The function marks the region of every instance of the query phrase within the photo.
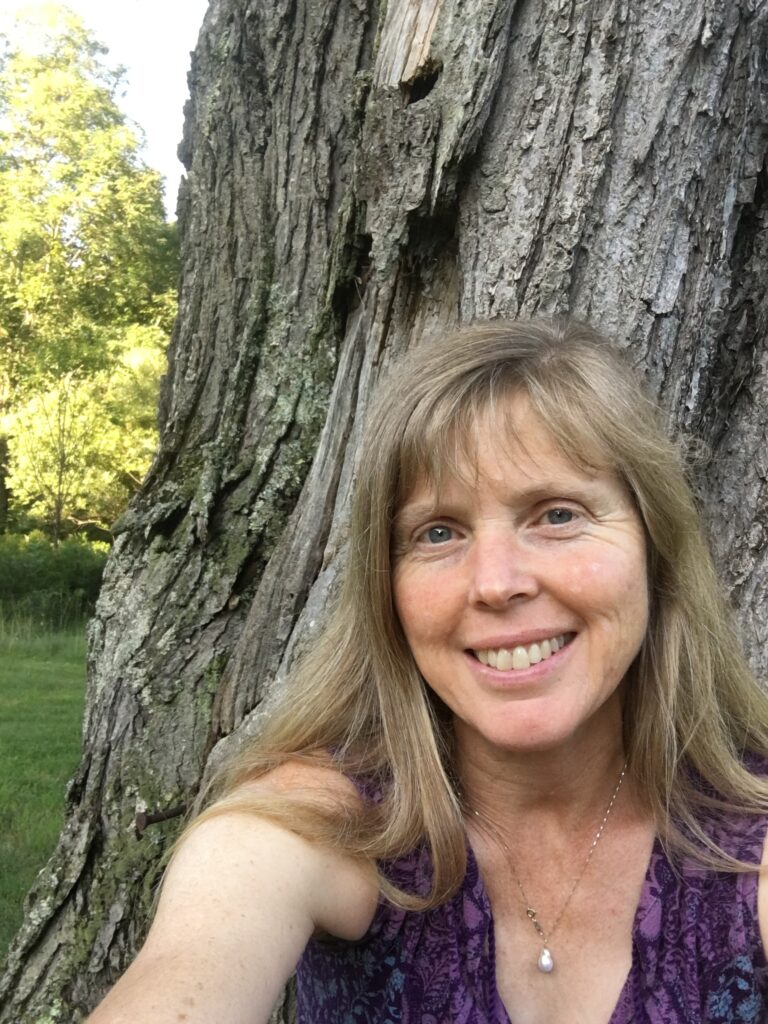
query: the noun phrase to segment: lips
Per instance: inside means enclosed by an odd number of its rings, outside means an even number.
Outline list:
[[[515,671],[524,670],[549,658],[573,640],[575,633],[562,633],[525,645],[516,645],[508,648],[504,647],[494,648],[473,649],[472,653],[476,659],[485,665],[501,671]]]

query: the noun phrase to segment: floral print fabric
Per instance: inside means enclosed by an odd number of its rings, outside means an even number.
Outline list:
[[[477,865],[470,848],[464,884],[450,901],[425,913],[405,912],[382,901],[366,937],[358,943],[315,939],[309,944],[297,970],[298,1024],[511,1024],[496,988],[493,916]],[[659,841],[655,842],[634,924],[633,964],[609,1024],[766,1024],[768,1020],[768,965],[761,941],[757,912],[757,875],[710,872],[690,863],[674,871]],[[768,822],[759,818],[732,818],[712,824],[712,830],[724,850],[748,862],[759,863]],[[388,865],[387,874],[403,888],[422,893],[429,890],[430,866],[428,852],[419,850]]]

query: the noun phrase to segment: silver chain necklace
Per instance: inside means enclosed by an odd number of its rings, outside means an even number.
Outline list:
[[[627,762],[625,761],[603,817],[595,834],[581,870],[572,885],[551,928],[546,933],[528,897],[516,871],[510,849],[493,823],[478,811],[473,809],[472,814],[490,829],[504,850],[514,880],[521,894],[526,910],[527,915],[543,944],[537,963],[538,969],[544,973],[551,973],[555,965],[551,950],[551,939],[560,923],[585,873],[597,846],[605,830],[611,812],[620,791],[627,769]]]

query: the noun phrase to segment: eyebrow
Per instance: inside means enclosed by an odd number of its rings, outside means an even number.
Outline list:
[[[597,476],[566,480],[561,478],[537,481],[529,486],[516,491],[514,496],[515,502],[526,505],[558,496],[590,497],[601,484]],[[449,514],[451,509],[463,503],[459,501],[442,500],[438,499],[430,501],[405,502],[394,516],[394,528],[404,529],[440,513]]]
[[[517,491],[516,496],[521,502],[527,504],[533,501],[539,501],[558,495],[565,495],[569,494],[591,496],[600,485],[600,481],[596,477],[589,477],[579,476],[579,478],[564,480],[562,478],[539,481]]]
[[[399,509],[394,518],[393,525],[395,529],[404,530],[414,526],[438,513],[440,506],[434,502],[424,502],[408,503],[408,502]]]

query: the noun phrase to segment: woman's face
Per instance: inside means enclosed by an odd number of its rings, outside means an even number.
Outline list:
[[[515,442],[499,441],[501,429],[488,417],[477,425],[476,465],[463,467],[462,479],[445,477],[438,496],[426,480],[414,489],[399,511],[395,526],[394,601],[404,633],[424,679],[455,715],[458,740],[511,751],[544,750],[620,726],[619,686],[641,645],[648,623],[648,596],[644,534],[640,519],[622,482],[610,472],[587,472],[559,452],[546,428],[523,396],[514,399]]]

